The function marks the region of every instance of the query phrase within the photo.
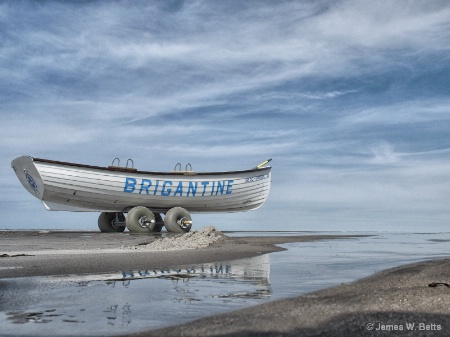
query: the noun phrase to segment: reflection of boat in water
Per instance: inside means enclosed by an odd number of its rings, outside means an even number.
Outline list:
[[[148,278],[163,278],[180,279],[199,276],[205,277],[246,279],[268,284],[270,283],[270,262],[269,255],[265,254],[263,255],[244,259],[234,260],[230,262],[219,262],[194,265],[189,265],[177,268],[143,270],[133,271],[123,271],[121,280],[128,280]]]
[[[205,278],[220,280],[221,284],[227,284],[226,289],[216,288],[215,293],[210,295],[216,298],[249,298],[258,299],[270,297],[272,292],[270,285],[270,259],[268,253],[264,255],[227,262],[208,263],[196,265],[190,265],[177,268],[143,270],[135,271],[122,271],[122,279],[109,280],[113,282],[121,281],[124,286],[128,286],[132,280],[152,278],[167,279],[174,281],[190,282],[190,280],[199,279],[203,281]],[[239,288],[235,292],[227,288],[237,283],[239,284]],[[192,299],[190,294],[190,301]]]
[[[245,283],[247,291],[238,291],[234,293],[226,293],[213,296],[220,298],[234,297],[245,298],[265,298],[271,296],[270,277],[270,258],[268,254],[255,257],[224,262],[207,263],[194,265],[189,265],[171,268],[146,269],[122,271],[120,275],[115,274],[95,275],[79,275],[67,277],[72,281],[75,282],[80,286],[86,286],[100,282],[115,286],[118,284],[128,287],[131,283],[138,280],[153,279],[165,279],[174,281],[189,282],[192,280],[201,280],[210,279],[219,280],[221,284],[228,284],[229,286],[237,283],[241,285]],[[221,291],[220,286],[216,290]],[[59,281],[64,278],[58,277]]]
[[[257,209],[264,204],[269,194],[271,179],[271,167],[266,165],[270,159],[251,169],[239,171],[215,172],[194,172],[189,163],[183,172],[179,163],[173,172],[159,172],[141,171],[134,168],[132,164],[123,167],[113,161],[112,166],[102,167],[55,161],[24,156],[13,160],[11,165],[20,181],[27,191],[42,201],[46,209],[60,211],[96,211],[101,212],[98,223],[100,230],[106,232],[122,232],[126,227],[132,232],[159,232],[164,225],[170,232],[188,232],[193,224],[190,213],[209,212],[237,212]],[[165,214],[164,221],[161,214]],[[124,213],[128,213],[126,219]]]
[[[55,331],[58,336],[63,332],[72,333],[67,328],[67,323],[83,323],[77,325],[77,334],[91,336],[94,332],[100,335],[127,335],[147,329],[178,324],[230,310],[263,303],[269,300],[272,295],[272,288],[269,283],[270,265],[269,254],[255,257],[227,262],[207,263],[171,268],[140,270],[93,275],[74,275],[35,277],[4,280],[2,303],[3,311],[0,320],[3,335],[13,336],[17,334],[17,323],[22,324],[20,330],[22,335],[49,335],[49,331]],[[17,307],[17,295],[21,300],[20,307]],[[45,324],[25,324],[27,323],[47,323]]]

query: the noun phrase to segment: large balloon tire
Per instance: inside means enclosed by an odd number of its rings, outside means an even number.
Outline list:
[[[99,217],[98,220],[98,226],[101,232],[109,233],[116,232],[122,232],[125,230],[125,226],[115,226],[113,221],[116,219],[116,213],[112,212],[102,212]],[[120,213],[119,216],[120,218]]]
[[[148,233],[153,231],[154,226],[154,222],[151,226],[145,227],[141,226],[140,221],[141,218],[146,217],[150,221],[155,219],[154,214],[147,208],[142,206],[138,206],[131,209],[128,213],[126,220],[126,226],[131,233]]]
[[[174,207],[167,212],[164,219],[164,225],[169,232],[182,233],[189,232],[192,226],[192,224],[189,225],[184,228],[183,228],[176,222],[180,220],[180,219],[185,218],[190,221],[192,221],[191,215],[190,214],[186,209],[179,207]]]

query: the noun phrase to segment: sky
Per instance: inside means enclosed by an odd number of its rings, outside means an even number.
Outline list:
[[[11,161],[20,155],[108,167],[114,158],[133,159],[138,170],[169,171],[178,163],[191,163],[195,171],[219,171],[248,169],[272,157],[272,187],[268,201],[261,209],[246,213],[193,215],[195,230],[211,224],[222,230],[375,231],[437,232],[450,230],[450,5],[448,1],[354,1],[350,0],[284,1],[197,0],[125,1],[22,1],[0,1],[0,229],[66,229],[97,230],[98,213],[49,212],[23,188],[11,168]]]

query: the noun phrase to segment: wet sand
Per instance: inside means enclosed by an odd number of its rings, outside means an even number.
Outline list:
[[[276,301],[228,313],[201,319],[187,324],[141,333],[132,334],[131,336],[254,336],[362,336],[450,336],[450,287],[450,259],[413,264],[388,270],[355,282],[319,291],[295,298]]]
[[[0,231],[0,278],[78,274],[94,274],[114,272],[126,269],[136,269],[161,268],[184,265],[192,263],[202,263],[224,261],[256,256],[267,253],[283,250],[275,245],[284,243],[347,238],[356,236],[336,235],[273,236],[232,238],[205,248],[184,250],[152,251],[144,249],[146,245],[167,234],[145,235],[134,235],[125,233],[67,232],[8,231]]]
[[[185,324],[131,335],[136,336],[446,336],[450,335],[450,285],[450,259],[440,259],[391,269],[361,280],[290,299],[275,301],[211,317],[204,318]],[[200,263],[249,257],[280,250],[275,244],[313,240],[345,238],[349,236],[272,236],[235,238],[211,247],[194,250],[168,251],[143,251],[138,249],[159,237],[121,234],[107,234],[88,232],[59,232],[49,233],[27,232],[0,232],[0,272],[0,278],[111,272],[126,268],[168,267],[190,263]]]

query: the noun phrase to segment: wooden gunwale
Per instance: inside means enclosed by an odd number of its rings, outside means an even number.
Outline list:
[[[33,161],[38,162],[51,164],[58,165],[75,167],[80,168],[92,169],[113,172],[126,172],[138,174],[157,175],[182,175],[191,176],[214,175],[218,175],[235,174],[255,172],[263,171],[267,169],[271,167],[266,167],[250,169],[246,170],[230,171],[212,172],[202,172],[184,171],[180,172],[176,171],[170,172],[140,171],[135,168],[117,167],[118,166],[110,167],[105,167],[74,163],[58,161],[32,157]]]

